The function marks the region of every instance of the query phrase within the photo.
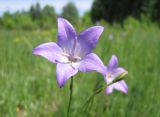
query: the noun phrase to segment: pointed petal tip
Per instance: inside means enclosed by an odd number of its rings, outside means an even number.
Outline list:
[[[57,83],[59,87],[59,88],[63,88],[66,82],[63,78],[63,80],[58,79],[58,75],[57,77],[56,80],[57,78]]]
[[[59,88],[63,88],[64,84],[60,84],[58,83]]]
[[[102,26],[94,26],[90,28],[95,28],[97,32],[101,33],[100,34],[104,31],[104,27]]]
[[[94,26],[100,29],[99,30],[103,31],[104,29],[104,27],[102,26]]]
[[[113,55],[112,55],[110,59],[108,64],[108,68],[112,70],[116,68],[117,66],[118,68],[118,60],[117,56]]]
[[[114,83],[114,88],[117,90],[122,92],[126,94],[127,92],[128,94],[128,87],[124,80],[122,80],[116,83]]]
[[[56,76],[57,82],[60,88],[62,88],[66,83],[68,79],[75,75],[78,71],[78,69],[74,69],[69,65],[71,64],[64,64],[58,63],[57,66],[56,72]]]
[[[58,17],[57,20],[59,21],[66,20],[66,19],[62,17]]]
[[[129,92],[127,91],[123,91],[124,94],[127,94]]]
[[[66,23],[70,25],[71,25],[69,21],[66,19],[62,17],[58,17],[57,20],[60,24],[60,22]]]
[[[126,86],[124,92],[126,95],[128,92],[128,86]]]
[[[32,50],[32,54],[37,55],[37,51],[40,49],[37,47],[36,47]]]
[[[107,96],[108,95],[113,93],[111,92],[106,91]]]
[[[37,51],[39,50],[37,47],[32,50],[32,54],[37,55],[38,55]]]
[[[32,54],[35,54],[35,49],[33,49],[32,52]]]
[[[124,89],[120,91],[126,94],[128,93],[128,86],[126,84],[122,87],[124,87]]]
[[[112,59],[117,59],[118,60],[117,56],[114,54],[113,54],[111,58]]]

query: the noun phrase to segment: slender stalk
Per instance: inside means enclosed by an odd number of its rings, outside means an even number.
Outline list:
[[[92,106],[94,102],[94,96],[91,101],[83,108],[85,113],[86,117],[90,117],[90,110],[91,110],[93,106]],[[101,81],[97,79],[97,81],[93,89],[93,92],[97,91],[96,90],[100,88],[100,85],[99,85]]]
[[[72,97],[73,87],[73,77],[71,77],[70,88],[70,94],[68,107],[67,113],[67,117],[69,117],[69,114],[72,101]]]
[[[103,90],[106,86],[106,85],[102,87],[95,91],[87,100],[83,107],[93,99],[95,95],[96,95],[102,91],[103,91]]]

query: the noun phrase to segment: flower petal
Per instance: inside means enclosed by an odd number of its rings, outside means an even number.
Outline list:
[[[68,59],[64,56],[62,55],[63,51],[62,50],[57,44],[53,42],[48,42],[50,43],[45,43],[40,45],[33,49],[32,53],[36,55],[38,55],[42,56],[52,62],[55,63],[58,61],[61,62],[68,62]]]
[[[64,49],[67,53],[71,53],[71,48],[73,47],[74,43],[75,40],[77,35],[75,29],[73,27],[66,19],[62,18],[58,18],[58,45]]]
[[[78,69],[74,69],[71,65],[72,64],[64,64],[58,63],[57,65],[56,74],[58,85],[61,87],[63,87],[68,79],[72,76],[74,76],[78,71]]]
[[[114,88],[113,85],[109,85],[111,86],[107,86],[106,90],[106,94],[111,94],[112,93]]]
[[[124,80],[122,80],[118,82],[113,84],[113,85],[115,89],[125,93],[129,92],[128,91],[128,87]]]
[[[127,71],[123,68],[119,67],[117,68],[115,68],[112,72],[112,73],[114,77],[115,78],[119,76],[123,73]]]
[[[101,74],[105,75],[106,68],[99,57],[95,54],[93,53],[89,54],[80,62],[79,70],[83,72],[97,71],[98,72],[103,73]]]
[[[117,67],[118,67],[118,58],[114,55],[112,55],[112,56],[107,67],[108,67],[108,69],[112,71],[114,69]]]
[[[93,26],[95,27],[91,27],[81,32],[80,33],[78,37],[78,39],[79,47],[78,45],[76,49],[77,49],[81,50],[81,54],[85,55],[90,53],[92,50],[96,45],[100,36],[103,31],[104,28],[101,26]]]

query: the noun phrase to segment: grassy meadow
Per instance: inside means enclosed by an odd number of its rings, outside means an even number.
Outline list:
[[[71,108],[70,115],[73,117],[160,117],[160,79],[159,75],[160,71],[160,28],[154,24],[148,23],[141,23],[135,20],[127,20],[122,28],[120,25],[110,26],[106,24],[102,24],[105,28],[105,30],[100,38],[98,43],[94,51],[103,61],[106,65],[112,54],[116,54],[118,56],[120,65],[128,70],[129,74],[126,78],[126,83],[128,84],[129,90],[128,94],[124,94],[115,90],[111,95],[107,95],[103,92],[102,92],[96,96],[89,107],[84,111],[83,105],[87,99],[99,85],[105,83],[103,77],[99,74],[94,72],[90,73],[78,73],[74,78],[73,101]],[[32,55],[32,49],[42,43],[57,40],[56,36],[57,30],[55,27],[52,31],[34,31],[12,30],[0,30],[0,117],[62,117],[66,116],[69,97],[69,89],[70,79],[63,88],[59,88],[56,81],[55,71],[56,65],[49,62],[45,59],[41,57]],[[78,31],[87,28],[86,26],[74,26]]]

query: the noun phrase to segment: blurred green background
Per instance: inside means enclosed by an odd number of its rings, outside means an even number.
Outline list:
[[[103,91],[95,97],[87,111],[84,111],[83,105],[88,97],[93,93],[98,83],[98,86],[105,83],[103,77],[99,74],[94,72],[90,73],[78,73],[74,78],[73,101],[70,112],[70,116],[75,117],[155,117],[160,117],[160,95],[159,91],[160,87],[159,77],[160,69],[160,29],[159,25],[160,21],[160,4],[159,0],[136,0],[132,2],[129,0],[121,0],[118,2],[115,0],[94,0],[90,10],[80,16],[74,2],[70,2],[63,7],[61,15],[56,13],[53,6],[48,5],[43,7],[38,3],[32,5],[28,11],[19,11],[12,13],[8,11],[4,12],[0,19],[0,117],[65,117],[67,111],[69,96],[69,79],[64,88],[59,88],[56,81],[55,70],[56,66],[45,59],[41,57],[34,56],[32,53],[33,48],[42,43],[53,41],[57,42],[57,17],[62,16],[70,21],[74,26],[78,32],[93,25],[101,25],[105,27],[105,29],[94,51],[103,61],[106,66],[112,54],[116,54],[118,56],[120,65],[128,70],[130,74],[125,78],[129,88],[128,94],[124,94],[115,90],[111,95],[107,95]]]

